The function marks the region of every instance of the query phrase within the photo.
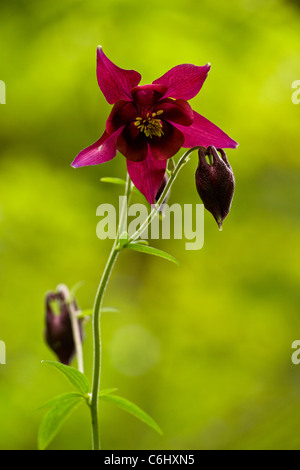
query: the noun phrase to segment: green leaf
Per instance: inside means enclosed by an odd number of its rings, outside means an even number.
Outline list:
[[[79,311],[78,315],[77,313],[77,318],[80,319],[84,319],[82,318],[92,316],[93,312],[93,309],[87,309]]]
[[[100,178],[100,180],[101,182],[114,184],[124,186],[126,185],[126,180],[120,178],[110,177],[104,177]],[[132,184],[132,192],[143,198],[146,202],[146,199],[140,191]]]
[[[123,410],[131,414],[141,421],[143,422],[160,434],[163,434],[162,431],[156,422],[144,411],[135,404],[128,400],[122,397],[115,395],[107,394],[99,397],[100,399],[114,404]]]
[[[77,317],[78,319],[82,319],[85,317],[92,316],[93,314],[93,309],[91,309],[81,310]],[[101,313],[118,313],[121,311],[117,308],[111,307],[102,307],[101,309]]]
[[[120,309],[113,307],[102,307],[101,310],[102,313],[116,313],[120,312]]]
[[[153,247],[144,245],[137,243],[129,243],[126,248],[128,248],[132,250],[144,253],[157,256],[168,260],[174,263],[178,266],[180,266],[179,262],[176,258],[169,254],[163,251]]]
[[[126,185],[126,181],[124,179],[112,177],[104,177],[100,178],[100,180],[101,182],[114,184],[121,185]]]
[[[56,396],[56,403],[46,414],[43,419],[39,428],[38,435],[38,450],[44,450],[55,436],[63,423],[75,408],[79,405],[82,400],[82,396],[78,395],[76,396],[69,396],[69,398],[65,397],[60,400]],[[54,402],[55,398],[51,401]]]
[[[101,397],[105,395],[108,395],[118,390],[117,388],[111,388],[109,389],[104,389],[100,391],[98,396]]]
[[[46,408],[51,408],[56,407],[61,404],[64,403],[72,401],[72,400],[77,401],[77,399],[84,399],[83,395],[76,392],[70,392],[60,395],[57,396],[44,403],[37,408],[36,411]]]
[[[66,376],[67,378],[75,387],[81,394],[86,395],[89,391],[89,383],[85,375],[73,367],[67,366],[59,362],[53,361],[42,361],[42,363],[48,364],[51,366],[56,368]]]
[[[133,241],[130,243],[134,244],[147,245],[148,247],[149,243],[147,240],[145,240],[141,239],[137,241]]]
[[[80,281],[74,285],[70,290],[70,294],[69,301],[72,302],[74,300],[76,292],[80,289],[79,288],[83,286],[84,285],[84,281]]]

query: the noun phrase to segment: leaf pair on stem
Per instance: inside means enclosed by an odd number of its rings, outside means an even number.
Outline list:
[[[41,423],[38,434],[38,446],[39,450],[45,450],[58,432],[64,422],[79,405],[84,403],[90,408],[90,385],[88,380],[85,375],[74,368],[55,361],[42,361],[47,364],[59,370],[69,381],[73,385],[77,391],[70,392],[57,396],[40,406],[38,409],[48,409]],[[117,406],[121,409],[131,414],[160,434],[163,434],[157,423],[144,411],[135,404],[128,400],[113,393],[118,389],[113,388],[103,390],[99,392],[99,399],[113,404]]]

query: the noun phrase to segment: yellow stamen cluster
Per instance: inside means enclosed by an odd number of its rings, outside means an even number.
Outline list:
[[[148,112],[145,117],[137,117],[135,122],[134,123],[134,124],[140,131],[145,133],[146,137],[148,137],[152,138],[152,136],[156,136],[161,137],[164,133],[162,129],[162,124],[161,120],[156,117],[162,114],[164,110],[160,110],[155,113],[152,113]]]

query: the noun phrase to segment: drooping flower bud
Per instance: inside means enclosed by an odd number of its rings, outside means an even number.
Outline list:
[[[61,363],[68,365],[71,363],[75,354],[75,347],[71,317],[71,315],[74,315],[78,310],[75,300],[69,301],[68,295],[69,293],[65,285],[56,292],[49,292],[46,296],[45,300],[46,312],[46,316],[45,339],[48,345],[55,353]],[[78,323],[81,340],[82,342],[83,335],[82,320],[75,319]],[[55,302],[58,307],[58,314],[53,310],[54,304]]]
[[[223,221],[229,213],[234,192],[235,184],[234,174],[224,151],[211,146],[206,149],[201,147],[199,150],[199,161],[195,176],[196,185],[199,195],[203,202],[204,206],[214,217],[219,227],[219,230],[222,230],[222,225]],[[210,162],[209,164],[206,158],[207,156]]]

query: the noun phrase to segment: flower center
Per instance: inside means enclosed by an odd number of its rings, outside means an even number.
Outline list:
[[[160,110],[155,113],[147,112],[146,116],[137,117],[135,122],[134,123],[135,126],[148,137],[152,138],[152,136],[156,136],[161,137],[164,133],[162,129],[162,124],[161,120],[156,117],[160,115],[163,113],[163,110]]]

